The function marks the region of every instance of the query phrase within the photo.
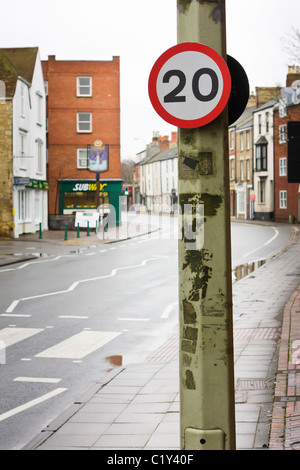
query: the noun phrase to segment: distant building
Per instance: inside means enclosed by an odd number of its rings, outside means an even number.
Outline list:
[[[278,101],[277,97],[269,101],[254,111],[253,115],[254,131],[254,185],[255,195],[254,218],[258,220],[272,220],[274,217],[274,132],[273,113],[274,107]]]
[[[147,146],[142,159],[138,153],[138,160],[139,172],[136,172],[140,178],[139,184],[140,192],[140,202],[146,206],[148,210],[155,212],[172,212],[173,206],[177,201],[178,195],[178,174],[177,176],[178,167],[177,133],[173,132],[170,142],[167,136],[162,137],[158,136],[154,136],[151,144]]]
[[[248,104],[244,112],[236,122],[229,126],[229,167],[231,216],[243,219],[249,219],[253,218],[254,209],[253,186],[253,112],[256,107],[252,105],[254,99],[250,99]]]
[[[48,172],[50,190],[49,195],[49,208],[50,222],[55,215],[71,215],[79,211],[92,212],[96,210],[97,199],[96,192],[96,172],[87,170],[88,145],[101,142],[109,148],[109,170],[100,174],[100,203],[109,204],[115,208],[117,219],[115,223],[119,224],[119,198],[122,189],[120,151],[120,80],[119,57],[115,57],[110,61],[57,61],[55,56],[49,56],[47,61],[42,62],[47,91],[48,151],[49,155]]]
[[[42,225],[42,229],[48,229],[48,184],[46,172],[46,112],[44,82],[41,63],[38,48],[8,48],[0,50],[0,79],[2,87],[2,94],[0,102],[0,181],[1,189],[0,236],[19,238],[20,234],[37,232]]]
[[[289,67],[289,72],[287,76],[286,87],[282,89],[278,102],[274,109],[274,204],[275,222],[291,223],[300,223],[300,180],[297,182],[289,182],[288,179],[290,169],[288,163],[288,129],[290,121],[297,124],[297,135],[290,138],[299,139],[300,125],[300,71],[299,67]],[[300,153],[298,154],[298,166],[300,175]]]

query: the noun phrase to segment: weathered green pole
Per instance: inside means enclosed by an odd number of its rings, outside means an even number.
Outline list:
[[[68,224],[65,224],[65,234],[64,239],[65,241],[68,240]]]
[[[231,258],[228,144],[228,119],[227,108],[212,122],[202,127],[194,129],[179,129],[178,143],[179,157],[179,201],[182,213],[180,225],[183,231],[191,217],[185,216],[185,205],[192,205],[195,214],[197,207],[204,207],[204,224],[203,243],[195,249],[191,249],[185,235],[179,242],[179,293],[180,315],[180,379],[181,413],[181,448],[191,450],[235,450],[234,378]],[[205,44],[215,50],[226,60],[226,41],[225,0],[210,1],[188,0],[178,0],[178,43],[193,42]],[[195,216],[190,230],[194,230],[197,222]]]

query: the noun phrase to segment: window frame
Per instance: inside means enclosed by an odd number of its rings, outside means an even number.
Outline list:
[[[92,133],[92,113],[90,112],[77,112],[77,133]],[[88,121],[80,121],[80,115],[88,115],[90,116],[90,120]],[[80,129],[80,124],[87,124],[85,123],[89,123],[90,127],[89,129]]]
[[[234,130],[230,130],[230,150],[233,150],[235,145],[235,134]]]
[[[287,209],[287,191],[285,190],[280,190],[279,193],[279,209]]]
[[[285,124],[279,126],[279,143],[286,143],[287,141],[287,125]]]
[[[92,77],[90,76],[78,76],[76,80],[76,96],[79,97],[83,98],[86,97],[92,97]],[[90,82],[89,85],[84,85],[80,84],[80,80],[83,79],[89,79]],[[80,93],[80,88],[84,88],[89,89],[89,93],[85,93],[83,95],[81,91]]]
[[[28,153],[28,145],[27,132],[20,130],[19,131],[19,138],[20,158],[20,168],[25,169],[27,169],[27,162],[26,158]]]
[[[246,149],[249,150],[251,145],[250,144],[250,130],[247,130],[246,133]]]
[[[77,151],[77,169],[87,169],[87,149],[82,148],[78,148]],[[84,152],[83,151],[85,152],[85,158],[84,156],[85,164],[84,166],[80,165],[80,161],[83,161],[83,157],[80,156],[80,152]]]
[[[244,160],[240,160],[240,180],[243,181],[244,181]]]
[[[37,174],[42,174],[43,172],[43,144],[40,142],[36,142],[37,146]]]
[[[251,177],[250,170],[250,159],[247,159],[246,162],[246,180],[249,181],[250,181]]]
[[[279,159],[279,176],[286,176],[287,174],[287,159],[286,157],[282,157],[280,158]]]
[[[256,162],[255,167],[256,171],[267,171],[268,167],[268,144],[264,143],[265,144],[258,144],[256,145],[255,164]],[[259,168],[258,166],[257,162],[260,162]],[[265,152],[265,157],[264,154],[264,150]],[[264,164],[265,161],[265,166]]]

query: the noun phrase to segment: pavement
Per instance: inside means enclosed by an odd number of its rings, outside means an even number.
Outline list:
[[[234,360],[235,364],[235,398],[236,450],[300,450],[300,232],[296,226],[288,243],[266,263],[233,285]],[[108,374],[90,387],[85,394],[37,435],[23,450],[92,450],[127,451],[150,450],[178,452],[180,448],[179,335],[174,331],[172,337],[142,363],[115,366]],[[81,234],[78,240],[76,232],[69,232],[67,241],[63,232],[46,231],[40,239],[38,234],[22,236],[19,240],[8,240],[0,243],[0,266],[26,261],[26,255],[22,246],[29,250],[27,261],[63,250],[89,249],[90,245],[115,242],[108,237],[103,240],[103,234]],[[121,239],[144,235],[160,228],[139,226],[132,235],[126,230]],[[18,254],[14,251],[17,245],[20,249]]]

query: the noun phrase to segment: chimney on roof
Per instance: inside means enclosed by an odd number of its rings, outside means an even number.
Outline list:
[[[280,87],[256,87],[256,108],[258,108],[274,98],[280,93]]]
[[[293,82],[297,80],[300,80],[300,66],[292,65],[293,66],[288,66],[288,73],[286,79],[286,86],[288,87],[292,86]]]

